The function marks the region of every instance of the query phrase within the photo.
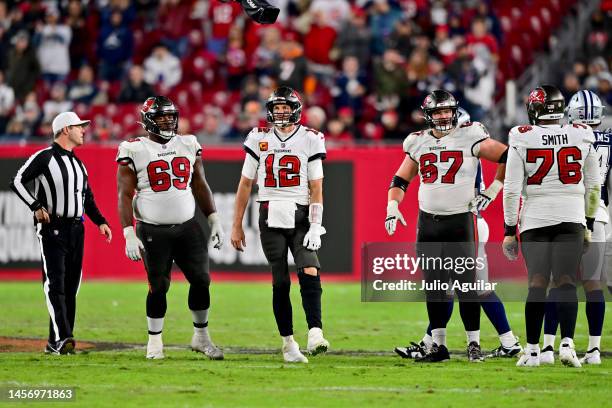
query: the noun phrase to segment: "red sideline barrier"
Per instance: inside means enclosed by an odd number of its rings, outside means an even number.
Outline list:
[[[411,184],[401,207],[409,226],[405,227],[400,226],[393,237],[388,237],[385,231],[384,222],[386,213],[387,191],[390,179],[405,157],[400,146],[388,147],[359,147],[328,150],[328,161],[352,162],[353,166],[353,197],[345,197],[353,202],[353,228],[352,245],[353,270],[349,276],[356,280],[360,279],[361,247],[363,243],[388,241],[401,242],[414,241],[418,209],[417,200],[417,181]],[[85,146],[77,149],[77,154],[85,164],[98,206],[110,223],[115,237],[111,245],[106,244],[94,226],[88,220],[86,228],[86,242],[83,269],[85,278],[107,279],[145,279],[143,264],[130,261],[124,256],[124,243],[117,213],[115,147]],[[503,216],[500,196],[489,208],[484,215],[490,226],[490,241],[500,241],[503,237]],[[208,148],[204,150],[204,160],[223,161],[243,161],[244,153],[240,147]],[[39,146],[0,146],[0,158],[26,158],[42,147]],[[40,270],[16,270],[0,269],[0,279],[40,279]],[[484,163],[485,180],[488,185],[494,177],[495,164]],[[237,272],[237,275],[224,273],[225,279],[234,277],[252,279],[253,275]],[[324,237],[324,245],[333,245],[333,242],[326,242]],[[334,202],[326,202],[325,206],[332,206]],[[215,174],[207,174],[208,179],[213,178]]]

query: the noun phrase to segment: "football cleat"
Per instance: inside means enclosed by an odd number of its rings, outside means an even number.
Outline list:
[[[412,359],[423,357],[427,354],[429,348],[427,346],[422,340],[418,344],[412,341],[410,346],[402,347],[396,347],[394,350],[396,354],[403,358]]]
[[[541,350],[539,361],[540,361],[540,364],[546,364],[550,365],[554,364],[554,350],[552,346],[548,346]]]
[[[438,346],[437,344],[433,343],[428,352],[425,356],[421,357],[415,358],[415,362],[424,363],[443,362],[441,361],[449,360],[450,358],[449,352],[446,346],[442,345]]]
[[[600,365],[601,363],[600,352],[599,348],[595,347],[594,349],[588,350],[584,357],[579,360],[582,364]]]
[[[485,357],[489,358],[495,358],[499,357],[506,358],[511,358],[516,356],[523,350],[518,340],[515,344],[510,347],[505,347],[501,345],[497,348],[491,351],[492,352]]]
[[[149,359],[164,359],[165,357],[163,351],[163,345],[161,335],[157,336],[149,336],[147,347],[146,358]]]
[[[559,350],[559,359],[565,366],[574,367],[578,368],[582,366],[577,356],[575,351],[574,346],[572,339],[567,338],[562,340]]]
[[[74,354],[74,352],[76,344],[75,340],[71,337],[67,337],[67,338],[61,340],[56,343],[55,348],[59,354],[63,355],[70,354]]]
[[[467,352],[468,360],[471,362],[480,362],[484,361],[484,357],[482,353],[480,345],[474,341],[473,341],[468,344],[467,348]]]
[[[60,354],[58,349],[57,349],[55,344],[51,343],[47,343],[46,347],[45,348],[44,353],[50,355],[58,355]]]
[[[314,356],[315,355],[327,352],[330,345],[328,341],[323,337],[323,333],[321,329],[316,327],[314,327],[309,330],[308,334],[307,349],[308,353]]]
[[[301,353],[298,343],[294,341],[290,341],[283,345],[282,349],[284,361],[290,363],[308,363],[308,359]]]
[[[537,345],[532,348],[528,346],[523,350],[518,361],[516,365],[518,367],[536,367],[540,365],[540,349]]]
[[[192,351],[199,352],[205,355],[212,360],[223,360],[224,356],[223,351],[219,348],[211,341],[209,336],[204,335],[200,335],[194,334],[191,341],[191,347]]]

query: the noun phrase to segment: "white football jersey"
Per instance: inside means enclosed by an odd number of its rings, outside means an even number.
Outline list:
[[[404,151],[418,164],[421,184],[419,188],[418,197],[420,210],[431,214],[448,215],[468,212],[468,204],[475,196],[475,182],[477,175],[479,163],[478,155],[480,143],[490,137],[486,129],[480,122],[466,122],[441,138],[436,138],[432,133],[431,129],[410,134],[404,141],[403,146]]]
[[[258,162],[257,174],[258,196],[257,201],[291,201],[301,205],[309,205],[309,187],[308,182],[313,177],[308,173],[309,162],[326,159],[325,136],[318,131],[299,125],[295,131],[283,141],[273,128],[254,128],[248,135],[244,143],[245,151]]]
[[[146,137],[142,137],[122,142],[119,146],[117,161],[120,165],[129,165],[137,175],[137,192],[133,201],[134,215],[137,220],[147,223],[159,225],[176,224],[184,223],[195,216],[195,200],[193,196],[191,186],[193,170],[196,160],[201,154],[201,147],[194,135],[183,135],[174,137],[165,144],[157,143]]]
[[[594,139],[593,131],[585,125],[528,125],[514,127],[509,134],[509,150],[504,187],[504,213],[506,225],[516,225],[520,195],[523,200],[519,224],[520,232],[566,222],[585,224],[585,190],[600,184],[600,178],[597,154],[593,145]]]

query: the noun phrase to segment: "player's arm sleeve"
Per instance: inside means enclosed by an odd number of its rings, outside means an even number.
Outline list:
[[[588,154],[585,161],[584,172],[585,200],[585,216],[588,218],[594,218],[600,201],[602,180],[601,179],[601,174],[599,170],[598,157],[593,145],[590,145]]]
[[[245,154],[245,158],[241,174],[245,177],[251,180],[255,179],[256,177],[259,164],[259,161],[254,158],[254,157],[247,153]]]
[[[135,173],[137,173],[136,170],[134,158],[134,154],[133,149],[131,145],[132,142],[125,141],[120,143],[117,154],[116,161],[119,165],[126,166],[130,166]]]
[[[508,154],[508,159],[506,165],[506,171],[504,183],[503,194],[504,220],[505,224],[509,226],[515,226],[518,222],[518,213],[522,188],[525,175],[525,168],[517,147],[511,145]]]
[[[311,148],[309,153],[307,173],[308,181],[311,181],[321,179],[324,177],[323,170],[323,166],[322,162],[326,157],[325,138],[322,133],[312,133]]]
[[[478,157],[480,152],[480,144],[484,141],[491,137],[490,136],[486,128],[479,122],[473,122],[470,127],[470,128],[474,130],[470,133],[473,135],[472,142],[471,151],[474,157]]]
[[[410,134],[410,135],[406,137],[402,145],[403,150],[407,156],[411,158],[414,161],[418,163],[417,158],[414,152],[415,152],[415,144],[417,135],[415,134]]]
[[[259,163],[259,153],[258,138],[256,137],[257,133],[257,129],[253,129],[247,136],[243,145],[244,151]]]
[[[318,160],[326,160],[326,155],[325,138],[323,133],[316,133],[310,132],[311,139],[309,155],[308,160],[309,163]]]
[[[18,196],[32,211],[36,211],[42,207],[42,205],[24,185],[43,173],[47,167],[52,156],[52,152],[49,148],[38,152],[31,156],[19,170],[11,182],[10,187]]]

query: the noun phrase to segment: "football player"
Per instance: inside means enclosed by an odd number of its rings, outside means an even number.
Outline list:
[[[599,157],[599,168],[602,179],[600,204],[596,212],[592,235],[592,243],[583,257],[582,264],[582,277],[586,300],[586,314],[589,327],[589,342],[586,355],[579,360],[583,364],[601,364],[600,351],[600,345],[605,313],[605,300],[601,285],[602,276],[605,272],[604,265],[606,230],[609,219],[608,211],[610,184],[610,165],[612,161],[611,149],[612,145],[612,129],[604,130],[595,130],[601,123],[603,116],[603,106],[599,97],[594,93],[588,90],[582,90],[573,95],[568,105],[567,111],[570,124],[581,124],[590,126],[594,130],[595,140],[594,145]],[[544,343],[540,358],[540,364],[554,364],[554,343],[558,325],[557,305],[555,301],[558,294],[558,288],[554,287],[549,290],[546,308],[544,326]]]
[[[118,167],[118,209],[126,243],[125,250],[128,257],[133,261],[144,260],[149,286],[146,302],[146,310],[149,336],[146,357],[150,359],[164,359],[162,333],[166,308],[166,294],[170,285],[172,263],[176,262],[190,284],[188,299],[188,306],[192,313],[194,332],[191,343],[192,350],[202,353],[212,359],[223,360],[223,352],[213,344],[208,331],[208,319],[210,299],[207,243],[203,232],[195,218],[196,203],[207,218],[211,231],[211,240],[215,248],[219,249],[223,241],[223,233],[211,191],[205,178],[201,156],[201,148],[194,135],[177,135],[179,113],[172,101],[163,95],[147,98],[140,111],[143,127],[148,135],[120,143],[117,157]]]
[[[481,302],[481,307],[498,333],[500,341],[500,346],[491,352],[487,357],[514,357],[523,349],[510,328],[503,303],[494,291],[477,291]],[[489,226],[479,211],[476,210],[478,239],[478,254],[482,254],[484,267],[476,272],[477,280],[488,281],[488,265],[485,248],[489,235]],[[397,347],[393,350],[403,358],[417,358],[425,355],[433,342],[431,335],[431,323],[427,328],[424,336],[419,343],[411,342],[409,346],[403,347]],[[482,172],[482,167],[479,162],[475,185],[475,194],[477,195],[486,188]],[[457,127],[471,121],[470,114],[459,106]],[[450,320],[454,304],[454,299],[450,298],[448,308],[448,319]]]
[[[242,221],[253,185],[256,181],[258,188],[260,238],[264,253],[272,270],[273,302],[273,311],[282,341],[283,358],[286,362],[307,363],[308,359],[300,352],[299,345],[293,338],[292,309],[290,298],[290,277],[287,257],[290,250],[295,260],[303,305],[309,330],[308,335],[307,350],[312,356],[327,351],[330,343],[323,337],[321,317],[321,282],[319,274],[320,267],[317,251],[321,246],[321,237],[325,232],[322,222],[323,208],[323,170],[322,161],[326,156],[324,135],[316,130],[300,125],[302,105],[299,95],[291,88],[284,86],[275,90],[266,102],[267,120],[273,126],[269,128],[254,128],[248,135],[244,144],[245,159],[236,197],[231,242],[236,250],[241,251],[246,244]]]
[[[389,235],[394,234],[398,220],[406,225],[399,208],[409,182],[419,173],[421,182],[419,189],[419,213],[417,237],[417,253],[427,258],[476,258],[474,222],[474,212],[484,211],[502,189],[507,146],[490,138],[486,128],[479,122],[468,122],[458,125],[458,103],[452,94],[440,89],[428,94],[423,103],[422,108],[429,129],[408,135],[403,144],[406,157],[393,178],[388,193],[386,228]],[[446,343],[446,325],[450,316],[447,292],[442,289],[431,289],[426,291],[427,307],[433,342],[426,355],[415,360],[419,362],[439,362],[450,358]],[[483,360],[480,344],[480,305],[476,291],[470,289],[465,291],[457,291],[461,315],[468,339],[467,353],[470,362],[478,362]],[[427,284],[442,284],[451,281],[463,284],[473,284],[476,280],[474,267],[460,273],[442,268],[422,268]],[[495,181],[481,193],[475,194],[474,185],[480,158],[499,163]]]
[[[540,366],[539,339],[545,312],[547,288],[551,277],[557,290],[556,304],[561,330],[560,360],[567,366],[580,367],[573,341],[578,307],[576,289],[577,272],[581,261],[584,243],[589,241],[600,199],[600,179],[597,153],[593,145],[594,135],[591,128],[582,124],[560,125],[560,119],[564,117],[565,101],[563,95],[555,86],[545,85],[533,89],[528,98],[527,109],[530,125],[518,126],[510,130],[509,137],[510,146],[504,190],[504,207],[505,233],[503,248],[505,255],[512,260],[518,256],[518,243],[516,237],[519,203],[522,194],[523,201],[519,228],[522,251],[528,272],[529,288],[525,309],[527,345],[516,366]]]

